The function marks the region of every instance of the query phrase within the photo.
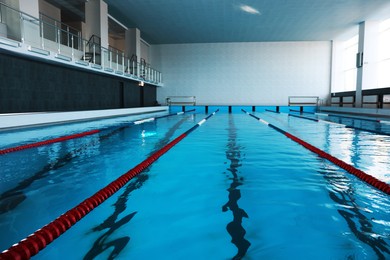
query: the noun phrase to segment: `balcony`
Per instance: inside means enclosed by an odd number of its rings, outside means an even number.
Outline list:
[[[19,53],[33,56],[88,69],[99,72],[127,78],[138,81],[157,86],[162,86],[162,73],[154,69],[144,61],[138,62],[136,56],[130,57],[126,56],[124,52],[113,47],[105,48],[101,46],[99,37],[93,35],[90,39],[86,40],[81,37],[81,32],[67,25],[42,14],[37,18],[0,3],[0,48]]]

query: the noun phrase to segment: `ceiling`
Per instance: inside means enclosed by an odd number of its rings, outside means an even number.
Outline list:
[[[130,28],[135,27],[140,29],[142,38],[152,44],[197,43],[230,42],[294,41],[325,41],[345,38],[356,34],[359,23],[366,20],[382,20],[390,17],[390,0],[160,0],[104,0],[108,5],[109,13],[119,21]]]

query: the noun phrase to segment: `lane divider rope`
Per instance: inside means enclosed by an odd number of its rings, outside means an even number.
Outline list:
[[[286,136],[304,147],[309,150],[323,158],[324,158],[357,177],[365,182],[387,194],[390,195],[390,185],[366,173],[343,161],[310,144],[295,136],[285,131],[280,128],[275,126],[260,118],[242,109],[243,112],[247,114],[256,119]]]
[[[302,111],[293,109],[289,109],[289,111],[302,113],[311,114],[316,114],[314,112]]]
[[[96,134],[102,132],[99,130],[90,130],[92,131],[83,132],[81,133],[64,136],[48,140],[32,143],[18,146],[4,149],[0,150],[0,155],[3,155],[9,153],[23,150],[38,147],[55,143],[83,137]]]
[[[279,115],[280,112],[267,109],[264,110],[268,112],[278,113]]]
[[[292,114],[288,114],[288,115],[293,117],[300,118],[312,121],[318,122],[321,120],[316,119],[303,116],[294,115]]]
[[[309,120],[318,122],[322,122],[330,124],[334,124],[342,126],[346,128],[353,129],[361,131],[363,131],[377,134],[386,135],[390,135],[389,133],[387,133],[380,131],[372,130],[364,128],[362,128],[354,126],[347,125],[336,123],[334,122],[321,119],[316,119],[303,116],[295,115],[291,114],[287,114],[290,116],[299,118]]]
[[[0,253],[0,259],[4,260],[13,259],[28,259],[36,254],[57,238],[64,233],[95,208],[101,204],[115,193],[132,179],[143,171],[174,146],[196,129],[208,119],[219,111],[218,109],[207,117],[179,136],[139,164],[99,191],[76,206],[60,216],[56,219],[19,242],[15,244],[8,249]]]
[[[38,147],[55,143],[67,141],[73,139],[81,138],[87,136],[96,134],[101,132],[101,131],[109,129],[110,128],[105,128],[107,129],[98,129],[80,133],[64,136],[52,139],[37,142],[18,146],[14,147],[7,148],[0,150],[0,155],[4,155],[10,153],[19,151],[27,149],[34,148]],[[183,114],[184,112],[177,112],[179,113],[175,113],[162,116],[140,120],[134,122],[130,122],[129,125],[134,124],[141,124],[147,122],[153,121],[156,119],[162,118],[170,116],[179,115]],[[191,112],[195,110],[195,109],[186,111],[185,112]]]
[[[330,117],[330,116],[342,118],[353,119],[358,120],[369,121],[381,123],[386,124],[390,124],[390,121],[375,119],[365,118],[361,118],[349,116],[341,115],[331,114],[327,114],[317,113],[317,114]]]

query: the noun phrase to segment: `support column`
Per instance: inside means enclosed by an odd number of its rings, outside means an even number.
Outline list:
[[[28,14],[36,18],[39,18],[39,1],[37,0],[19,0],[19,9],[20,11]]]
[[[93,35],[99,36],[101,39],[101,46],[104,48],[108,48],[108,8],[106,3],[102,0],[90,0],[85,3],[85,33],[84,35],[87,40]]]
[[[41,44],[39,23],[31,21],[28,17],[24,17],[25,19],[21,21],[21,28],[20,26],[21,34],[21,40],[34,47],[39,47]],[[29,15],[35,18],[39,19],[39,1],[37,0],[19,0],[19,9],[20,11]]]
[[[131,55],[136,55],[137,57],[137,62],[141,61],[140,60],[141,52],[141,43],[140,30],[137,28],[130,28],[126,31],[125,36],[125,54],[129,57],[133,56]]]
[[[357,59],[357,81],[355,101],[355,107],[362,107],[363,98],[362,95],[362,90],[367,89],[376,88],[378,84],[377,81],[377,65],[378,57],[377,50],[378,48],[379,22],[373,21],[366,21],[359,24],[359,33],[358,54],[362,60],[360,64],[358,64],[358,56]]]

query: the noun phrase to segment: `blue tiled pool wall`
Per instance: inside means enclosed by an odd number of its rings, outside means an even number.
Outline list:
[[[300,111],[301,107],[304,112],[309,112],[313,113],[316,112],[317,106],[302,106],[304,107],[298,106],[237,106],[221,105],[211,106],[200,105],[196,106],[170,106],[170,113],[181,112],[184,108],[186,111],[194,109],[196,113],[205,113],[207,109],[209,114],[218,109],[223,113],[229,113],[229,107],[232,113],[242,113],[241,108],[249,112],[254,110],[255,108],[255,112],[263,112],[267,110],[276,111],[279,107],[279,112],[286,113],[292,112],[290,110]]]

